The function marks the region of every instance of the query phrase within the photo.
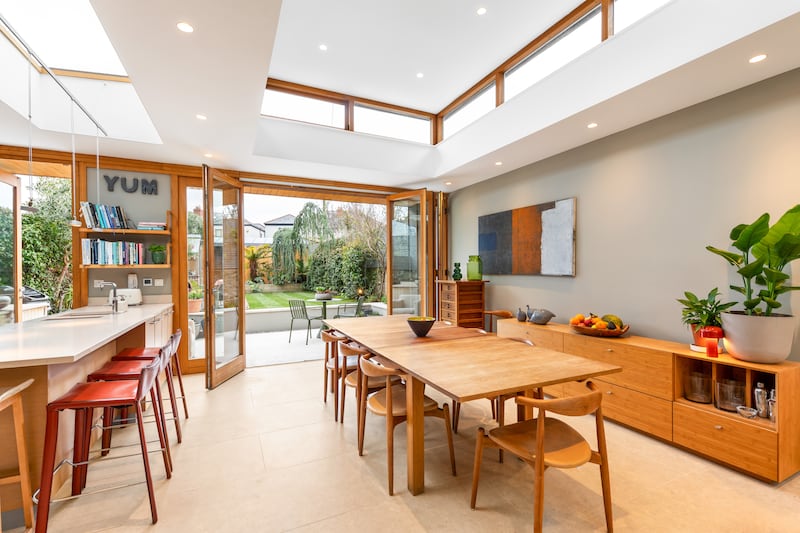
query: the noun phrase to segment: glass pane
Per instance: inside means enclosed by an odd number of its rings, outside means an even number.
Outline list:
[[[264,97],[260,114],[335,127],[343,129],[345,124],[345,112],[343,104],[267,89],[264,93]]]
[[[508,71],[505,76],[505,100],[507,101],[601,42],[601,15],[599,10],[595,10],[556,37],[543,47],[539,49],[513,69]]]
[[[669,2],[671,0],[615,0],[614,5],[614,32],[617,33]]]
[[[215,320],[215,348],[216,366],[220,367],[240,355],[240,340],[238,335],[240,306],[239,297],[239,266],[241,250],[239,231],[239,189],[215,178],[213,184],[213,206],[214,238],[213,247],[214,259],[213,263],[214,271],[211,279],[215,280],[211,289]]]
[[[392,293],[392,314],[421,314],[420,303],[420,275],[419,268],[422,230],[421,209],[421,202],[419,198],[411,198],[391,202],[391,229],[392,269],[391,273]]]
[[[492,83],[461,106],[446,116],[443,121],[443,134],[445,138],[455,133],[489,112],[496,107],[495,83]]]
[[[9,183],[0,180],[0,325],[14,322],[14,299],[17,293],[16,278],[14,268],[16,264],[15,255],[15,231],[14,231],[16,188]]]
[[[430,144],[430,120],[359,105],[354,107],[354,131]]]
[[[186,306],[188,314],[188,359],[201,359],[205,358],[204,333],[204,289],[203,282],[205,274],[205,262],[203,258],[205,254],[202,188],[186,187],[186,224],[188,295]]]

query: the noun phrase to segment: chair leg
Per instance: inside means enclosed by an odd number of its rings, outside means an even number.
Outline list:
[[[497,400],[498,404],[497,415],[498,427],[504,427],[505,409],[505,399],[500,395]],[[502,448],[498,448],[498,462],[503,464],[504,460],[504,452]]]
[[[306,340],[305,344],[307,345],[310,338],[311,325],[311,321],[309,319],[308,321],[306,339]]]
[[[48,408],[43,453],[40,488],[36,518],[35,533],[46,533],[48,526],[49,510],[51,497],[53,476],[58,430],[59,414],[58,410]]]
[[[391,412],[387,412],[386,417],[386,428],[387,450],[387,464],[388,486],[388,491],[390,496],[393,495],[393,484],[394,472],[393,463],[394,441],[393,437],[394,433],[394,420]],[[387,389],[387,395],[392,393],[390,389]]]
[[[455,400],[452,400],[452,409],[453,413],[452,424],[453,432],[457,434],[460,415],[460,409],[461,403]]]
[[[72,483],[71,495],[75,496],[80,494],[85,483],[85,465],[81,464],[85,459],[86,451],[89,445],[86,441],[87,409],[76,409],[75,412],[73,450],[73,462]]]
[[[545,467],[543,457],[539,456],[542,454],[537,454],[534,464],[534,471],[535,475],[534,482],[534,533],[541,533],[543,528],[544,480],[544,473]]]
[[[290,323],[290,333],[288,342],[291,343],[291,339],[292,335],[294,318],[291,318]]]
[[[154,405],[154,414],[155,422],[157,427],[166,474],[167,479],[171,478],[172,470],[172,466],[171,453],[166,428],[166,421],[163,406],[163,400],[157,379],[154,386],[150,391],[151,399]]]
[[[445,403],[442,408],[446,431],[447,435],[451,466],[452,474],[456,477],[456,466],[454,453],[453,434],[451,430],[451,424],[449,410],[448,405]]]
[[[340,407],[339,422],[343,424],[344,420],[344,409],[346,393],[346,375],[347,371],[346,364],[346,360],[342,362],[346,365],[340,370],[342,374],[341,378],[339,398],[340,400]]]
[[[339,405],[340,398],[339,397],[339,393],[338,380],[340,377],[341,368],[339,367],[340,359],[338,353],[334,352],[333,356],[334,358],[334,370],[332,376],[332,385],[334,396],[334,419],[336,423],[338,421]]]
[[[470,506],[472,509],[476,509],[476,501],[479,478],[482,456],[484,439],[486,438],[485,430],[481,427],[477,432],[473,473]]]
[[[605,516],[608,533],[613,533],[613,519],[612,506],[609,471],[607,463],[603,460],[600,465],[601,481],[603,496]]]
[[[174,363],[174,374],[178,377],[179,388],[184,409],[184,414],[185,418],[188,418],[188,408],[186,395],[182,378],[182,371],[180,366],[180,362],[176,351],[172,358],[172,363]]]
[[[330,343],[326,342],[324,349],[324,358],[323,363],[324,377],[323,400],[324,403],[327,403],[328,387],[328,371],[327,364],[329,359]]]
[[[359,456],[363,456],[363,450],[365,429],[366,409],[366,405],[368,392],[368,388],[364,382],[367,378],[362,373],[359,379],[360,386],[359,411],[360,416],[358,430],[358,450]]]
[[[182,443],[182,434],[174,385],[171,364],[167,364],[165,368],[165,377],[166,375],[168,393],[173,416],[173,420],[176,428],[177,442]],[[160,404],[161,406],[162,419],[166,420],[164,413],[163,404]],[[161,393],[159,385],[158,391],[160,396]],[[164,429],[166,430],[166,425]]]
[[[136,402],[135,409],[136,409],[137,423],[143,462],[151,512],[152,523],[156,524],[158,519],[153,484],[152,480],[149,460],[148,456],[146,439],[145,434],[142,408],[140,402]],[[159,427],[159,433],[162,433],[162,429]]]

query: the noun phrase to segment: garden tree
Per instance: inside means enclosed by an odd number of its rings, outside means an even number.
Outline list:
[[[13,212],[10,208],[0,207],[0,286],[7,285],[13,285],[13,254],[14,238],[13,231],[14,227],[13,216]]]
[[[265,270],[265,259],[269,258],[270,252],[270,244],[263,244],[265,245],[247,247],[245,251],[245,256],[249,273],[249,279],[254,282],[259,278],[263,278],[262,274]]]
[[[187,214],[187,234],[194,234],[203,235],[203,219],[201,215],[193,211],[189,211]]]
[[[364,270],[369,272],[374,281],[364,280],[363,288],[374,287],[370,293],[379,298],[385,294],[386,246],[386,212],[384,206],[360,204],[346,204],[331,214],[331,218],[336,228],[337,234],[345,241],[365,255],[364,261],[366,265]]]
[[[272,252],[275,283],[280,284],[301,281],[305,274],[308,255],[322,243],[333,238],[332,232],[326,211],[318,205],[312,202],[307,202],[296,217],[292,228],[284,228],[277,231],[273,237]]]
[[[49,295],[53,312],[58,312],[72,307],[72,234],[68,221],[72,218],[71,209],[71,184],[69,180],[59,178],[39,179],[34,186],[35,195],[33,206],[37,211],[22,214],[22,241],[23,285],[32,287]]]

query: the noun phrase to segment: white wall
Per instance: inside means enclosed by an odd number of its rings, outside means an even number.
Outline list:
[[[478,253],[478,216],[573,196],[577,197],[576,276],[563,278],[539,276],[487,276],[487,308],[546,307],[558,315],[554,321],[565,323],[575,312],[615,313],[631,324],[631,334],[688,342],[689,334],[680,321],[680,305],[675,300],[687,290],[703,295],[717,285],[726,299],[738,299],[727,285],[739,280],[725,261],[705,250],[707,244],[728,248],[730,228],[740,223],[749,223],[767,211],[774,221],[787,209],[800,202],[800,70],[795,70],[459,191],[450,198],[451,260],[465,263],[468,255]],[[800,325],[800,290],[783,297],[783,312],[795,314]],[[800,285],[800,261],[792,265],[792,283]],[[800,341],[796,340],[791,358],[800,361]]]

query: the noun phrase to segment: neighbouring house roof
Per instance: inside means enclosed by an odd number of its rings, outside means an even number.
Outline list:
[[[296,216],[291,214],[287,214],[280,217],[264,222],[264,226],[293,226]]]

